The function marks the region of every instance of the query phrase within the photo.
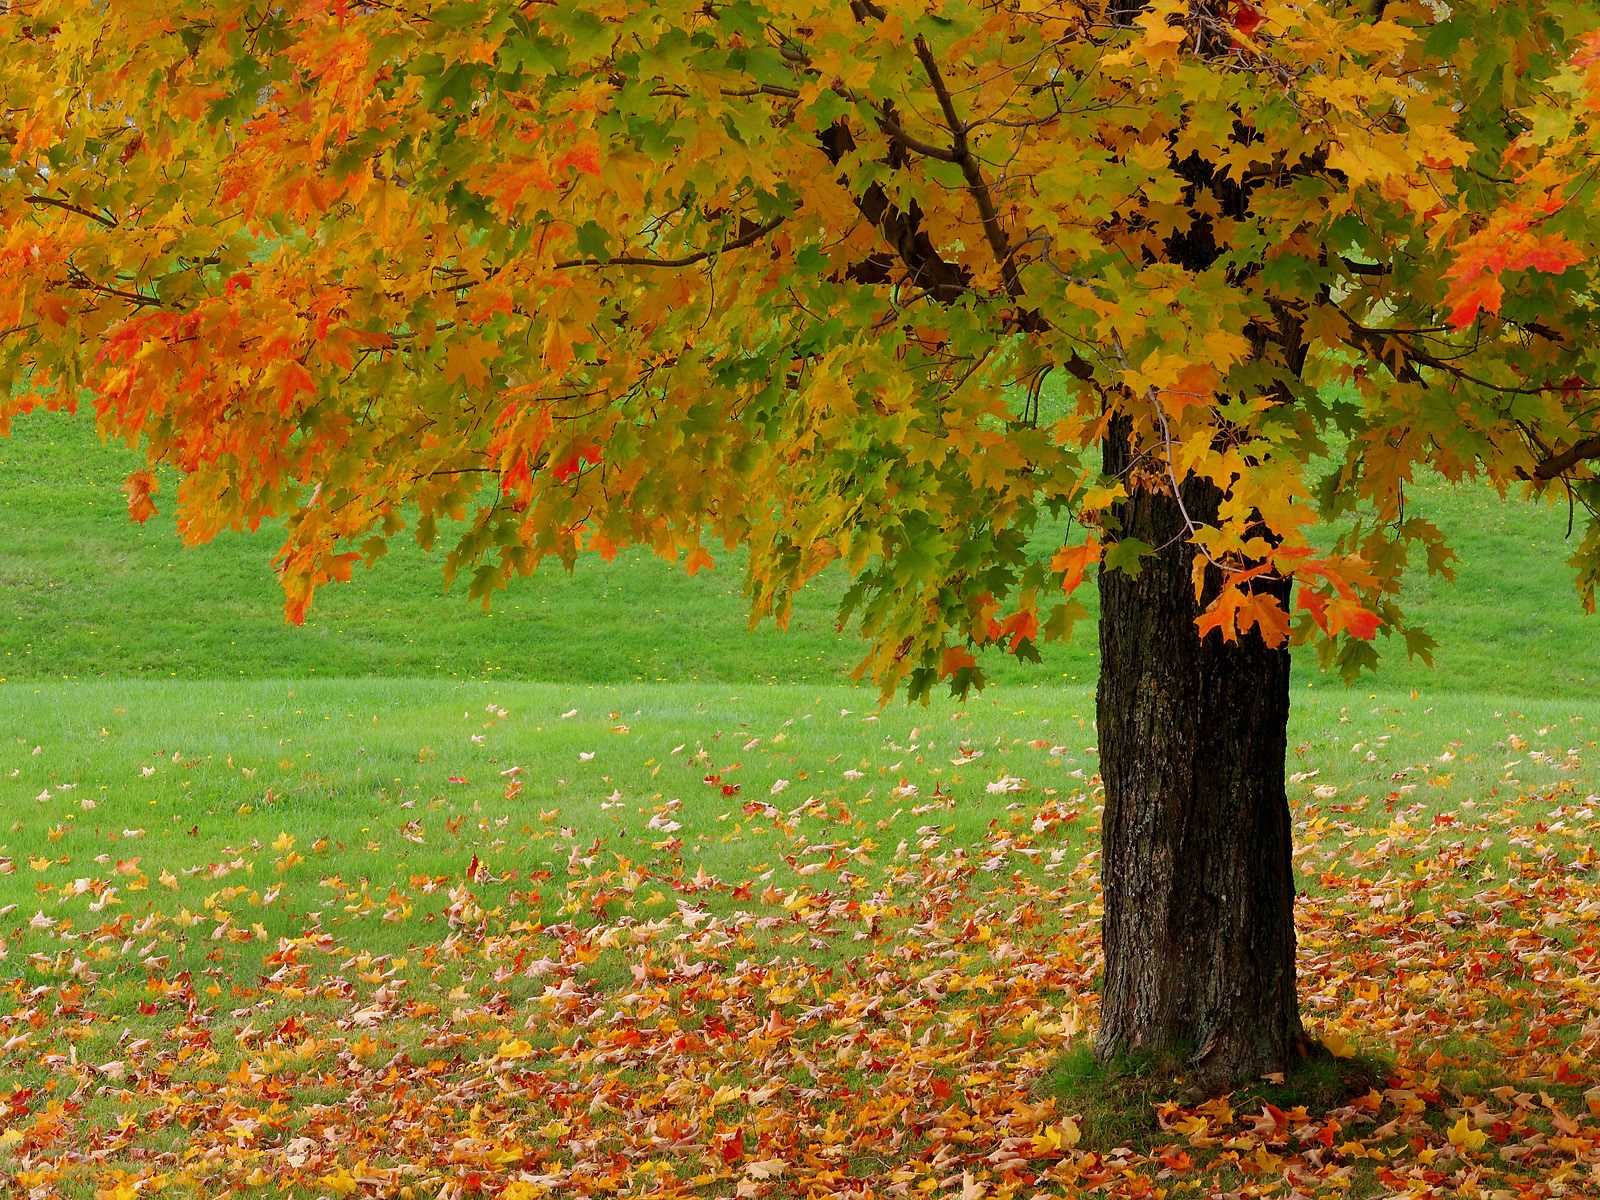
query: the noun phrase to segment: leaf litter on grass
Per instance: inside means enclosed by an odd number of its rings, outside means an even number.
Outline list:
[[[923,737],[914,728],[817,759],[771,734],[690,740],[649,759],[660,792],[630,792],[596,774],[582,796],[545,809],[529,772],[429,751],[428,768],[469,801],[397,807],[387,828],[371,828],[366,869],[314,828],[235,840],[201,862],[182,857],[185,835],[119,830],[115,850],[89,855],[48,821],[23,855],[0,855],[0,875],[31,878],[32,901],[0,914],[0,1180],[18,1197],[218,1196],[227,1192],[421,1197],[680,1196],[1478,1196],[1496,1199],[1600,1195],[1600,884],[1595,849],[1600,807],[1582,749],[1551,752],[1540,779],[1443,807],[1439,754],[1406,765],[1367,793],[1309,773],[1291,784],[1298,847],[1301,996],[1309,1027],[1337,1055],[1376,1050],[1390,1065],[1369,1090],[1313,1105],[1243,1095],[1193,1103],[1152,1096],[1123,1145],[1092,1137],[1051,1073],[1093,1026],[1099,965],[1095,778],[1084,747]],[[574,771],[638,752],[620,718]],[[78,806],[92,789],[55,784],[39,808]],[[410,857],[445,843],[447,869],[409,870]]]

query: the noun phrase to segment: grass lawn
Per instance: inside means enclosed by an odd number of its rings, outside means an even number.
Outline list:
[[[1331,1048],[1376,1059],[1374,1087],[1299,1103],[1271,1091],[1195,1106],[1157,1095],[1120,1117],[1084,1107],[1080,1036],[1096,1017],[1098,793],[1089,647],[1002,668],[1000,684],[967,705],[877,706],[873,693],[841,686],[856,651],[831,630],[839,580],[826,579],[790,634],[744,631],[733,568],[692,579],[645,558],[531,581],[486,616],[439,592],[433,561],[401,552],[353,586],[325,591],[306,630],[281,627],[266,534],[183,552],[164,525],[127,526],[114,484],[126,461],[65,421],[28,419],[0,447],[0,510],[8,528],[0,653],[0,1194],[30,1197],[402,1196],[1061,1196],[1575,1196],[1600,1192],[1600,874],[1600,707],[1595,629],[1578,616],[1555,546],[1565,515],[1442,490],[1421,495],[1467,557],[1456,592],[1414,591],[1442,645],[1435,675],[1400,661],[1353,690],[1298,664],[1291,742],[1304,1013]]]
[[[10,822],[0,844],[0,924],[8,980],[0,1006],[0,1084],[12,1181],[82,1196],[141,1179],[141,1193],[207,1197],[250,1182],[295,1194],[604,1194],[796,1194],[971,1180],[999,1194],[1170,1179],[1182,1195],[1288,1172],[1307,1194],[1338,1195],[1411,1172],[1528,1188],[1581,1164],[1600,1131],[1584,1102],[1600,1040],[1593,1001],[1597,965],[1594,772],[1600,703],[1305,692],[1294,726],[1303,1006],[1329,1043],[1384,1055],[1389,1086],[1262,1131],[1253,1109],[1182,1108],[1152,1097],[1152,1129],[1086,1151],[1068,1143],[1096,1126],[1058,1077],[1096,1007],[1095,773],[1088,691],[998,689],[972,704],[877,710],[845,687],[347,680],[131,681],[10,685],[0,696],[0,784]],[[1448,1140],[1461,1117],[1499,1136],[1475,1150]],[[1317,1138],[1336,1125],[1343,1156],[1316,1158]]]
[[[857,641],[834,630],[845,575],[828,571],[802,593],[789,630],[747,629],[738,554],[695,576],[645,554],[626,554],[616,562],[583,561],[570,577],[553,566],[500,595],[490,613],[443,592],[439,562],[401,539],[376,569],[321,591],[303,628],[285,626],[270,560],[280,541],[271,530],[225,536],[202,548],[184,549],[173,532],[171,479],[156,498],[163,511],[142,527],[128,523],[119,484],[137,461],[125,447],[102,445],[85,419],[40,413],[17,421],[9,439],[0,439],[0,524],[7,532],[0,567],[0,679],[395,677],[561,680],[580,682],[843,682],[861,655]],[[1478,488],[1411,488],[1407,512],[1432,519],[1451,536],[1462,558],[1456,584],[1419,575],[1408,590],[1407,604],[1440,641],[1435,670],[1407,660],[1398,641],[1366,688],[1585,698],[1600,689],[1600,633],[1581,611],[1564,558],[1565,509],[1498,499]],[[1070,646],[1044,646],[1042,666],[993,656],[984,664],[995,682],[1029,686],[1092,685],[1098,662],[1091,621]],[[1313,655],[1296,660],[1302,681],[1318,678]]]

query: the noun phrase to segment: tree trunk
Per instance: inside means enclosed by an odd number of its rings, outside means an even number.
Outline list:
[[[1215,631],[1200,640],[1193,622],[1220,587],[1221,572],[1207,567],[1204,598],[1197,603],[1191,569],[1195,553],[1178,505],[1166,490],[1142,490],[1114,508],[1115,537],[1136,537],[1153,547],[1136,578],[1123,571],[1102,571],[1098,736],[1105,801],[1102,837],[1104,984],[1096,1051],[1103,1060],[1128,1054],[1148,1058],[1202,1089],[1220,1090],[1291,1066],[1308,1052],[1296,997],[1291,827],[1284,785],[1290,662],[1287,648],[1269,648],[1254,630],[1227,644]],[[1128,478],[1132,464],[1125,419],[1117,420],[1104,444],[1108,476]],[[1194,521],[1214,520],[1220,496],[1212,484],[1192,479],[1183,485],[1184,506]],[[1268,584],[1286,602],[1287,583]]]

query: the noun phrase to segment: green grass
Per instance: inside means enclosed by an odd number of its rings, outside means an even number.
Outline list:
[[[698,577],[645,554],[626,554],[611,564],[585,560],[571,576],[552,566],[500,595],[490,613],[443,589],[441,561],[402,539],[385,559],[350,584],[323,588],[303,629],[286,626],[270,559],[279,542],[273,531],[225,535],[205,546],[185,550],[172,532],[172,478],[164,477],[160,514],[143,527],[127,522],[119,483],[136,462],[127,448],[100,444],[88,419],[41,413],[16,422],[10,439],[0,439],[0,594],[0,679],[398,677],[558,680],[577,682],[844,682],[861,654],[859,643],[834,629],[844,573],[827,571],[802,594],[789,630],[749,629],[741,591],[741,555],[728,555]],[[1407,661],[1397,642],[1365,689],[1586,697],[1600,685],[1600,628],[1581,612],[1564,559],[1565,509],[1498,498],[1480,488],[1412,488],[1407,511],[1432,518],[1451,538],[1463,559],[1455,585],[1420,576],[1408,587],[1407,604],[1440,641],[1436,670]],[[991,655],[984,666],[996,683],[1052,686],[1092,684],[1097,664],[1092,621],[1070,646],[1045,646],[1042,666]],[[1317,671],[1312,654],[1297,659],[1299,680],[1342,688]]]
[[[543,922],[659,917],[674,912],[676,884],[699,874],[787,893],[847,867],[874,888],[894,889],[933,830],[932,854],[963,846],[969,854],[1046,802],[1067,814],[1039,877],[1062,881],[1091,846],[1097,821],[1092,697],[1086,689],[998,688],[966,705],[861,707],[861,693],[841,687],[628,684],[575,686],[508,681],[307,680],[287,682],[121,680],[7,685],[0,693],[0,792],[9,820],[0,834],[0,934],[19,952],[47,940],[27,924],[36,912],[86,928],[119,911],[139,914],[155,904],[259,935],[228,947],[228,976],[252,978],[277,939],[300,931],[312,911],[349,946],[374,955],[414,954],[420,932],[439,930],[449,891],[428,881],[460,877],[474,857],[496,878],[484,893]],[[1303,777],[1292,782],[1304,889],[1340,907],[1343,878],[1381,867],[1404,878],[1475,835],[1533,819],[1523,797],[1559,806],[1590,780],[1583,768],[1600,736],[1600,702],[1501,702],[1456,696],[1429,702],[1307,688],[1295,709],[1290,740]],[[570,894],[572,856],[581,850],[595,872],[638,873],[632,883]],[[175,950],[198,975],[216,974],[214,947],[198,937]],[[1475,869],[1507,869],[1519,853],[1501,837],[1470,861]],[[742,907],[724,891],[706,895],[705,910],[720,918]],[[1022,781],[1020,794],[987,789],[1006,777]],[[1427,910],[1437,900],[1417,886],[1411,902]],[[90,907],[115,887],[110,906]]]

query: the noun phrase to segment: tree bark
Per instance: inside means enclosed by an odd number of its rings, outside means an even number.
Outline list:
[[[1208,566],[1203,597],[1196,600],[1191,569],[1196,551],[1170,489],[1137,490],[1113,509],[1113,537],[1136,537],[1153,547],[1136,577],[1122,571],[1102,571],[1098,736],[1105,801],[1102,837],[1104,984],[1096,1050],[1101,1059],[1142,1056],[1204,1090],[1220,1090],[1291,1066],[1309,1051],[1296,996],[1291,829],[1285,786],[1290,659],[1287,647],[1269,648],[1254,630],[1227,644],[1216,631],[1199,639],[1193,622],[1221,585],[1221,571]],[[1128,478],[1134,472],[1126,419],[1116,420],[1104,445],[1107,476]],[[1183,485],[1184,507],[1194,521],[1214,520],[1221,495],[1212,484],[1191,478]],[[1266,583],[1286,603],[1287,582]]]

